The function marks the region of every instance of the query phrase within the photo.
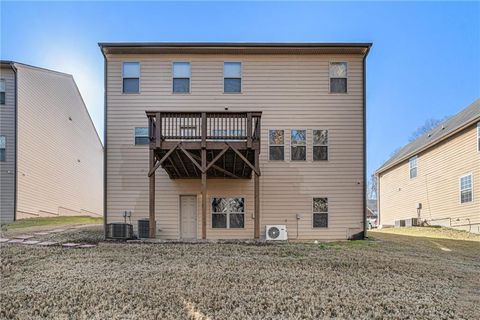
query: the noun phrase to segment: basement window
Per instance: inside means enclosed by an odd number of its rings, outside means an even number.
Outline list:
[[[284,130],[269,130],[269,160],[279,160],[283,161],[284,159]]]
[[[4,79],[0,79],[0,105],[5,105],[6,101],[6,86],[5,81]]]
[[[244,224],[245,220],[244,215],[245,212],[244,207],[244,198],[212,198],[212,228],[224,228],[228,229],[237,228],[244,228]]]
[[[239,62],[224,62],[224,93],[240,93],[241,91],[241,63]]]
[[[173,76],[173,93],[190,93],[190,78],[191,74],[190,67],[190,62],[173,62],[173,68],[172,72]]]
[[[144,127],[136,127],[135,130],[135,145],[145,145],[149,144],[150,141],[148,132],[148,128]]]
[[[415,156],[409,159],[409,165],[410,179],[417,177],[417,156]]]
[[[123,62],[123,71],[122,75],[123,79],[123,93],[139,93],[140,70],[140,62]]]
[[[328,228],[328,198],[313,198],[313,227],[316,228]]]
[[[473,201],[473,178],[472,173],[468,175],[462,176],[460,179],[460,202],[463,203],[468,203]]]
[[[330,93],[347,93],[347,62],[331,62],[329,67],[330,85]]]
[[[4,136],[0,136],[0,161],[2,162],[6,161],[6,137]]]
[[[294,161],[305,161],[306,159],[306,130],[291,130],[291,160]]]
[[[313,130],[313,160],[316,161],[324,161],[328,160],[328,130]]]

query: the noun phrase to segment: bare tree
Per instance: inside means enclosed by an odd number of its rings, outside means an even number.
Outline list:
[[[448,116],[441,119],[437,119],[431,118],[426,120],[424,124],[419,127],[410,135],[409,142],[411,142],[415,140],[419,137],[432,130],[436,127],[442,122],[446,120]]]
[[[376,200],[377,198],[377,177],[373,174],[371,174],[370,178],[367,184],[367,198],[371,200]]]

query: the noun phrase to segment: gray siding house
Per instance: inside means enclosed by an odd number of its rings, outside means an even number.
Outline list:
[[[102,215],[102,200],[103,148],[72,75],[10,61],[0,61],[0,223],[8,223],[18,219],[34,217],[52,217],[62,215]]]

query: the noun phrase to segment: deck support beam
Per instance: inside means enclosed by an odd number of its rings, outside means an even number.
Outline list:
[[[207,165],[207,151],[206,147],[207,129],[207,117],[204,111],[201,116],[202,116],[202,121],[201,136],[202,139],[201,144],[201,178],[202,208],[202,239],[206,239],[207,235],[206,236],[207,230],[206,222],[207,216],[207,169],[206,171]]]
[[[153,173],[149,178],[149,237],[152,238],[156,238],[156,232],[155,209],[155,171],[153,171]],[[155,155],[153,150],[150,150],[149,153],[150,170],[154,169],[155,161]]]
[[[259,150],[255,150],[255,168],[257,169],[254,173],[254,211],[255,215],[254,224],[254,239],[259,239],[260,237],[260,180],[260,176],[258,173],[260,172],[259,167]]]

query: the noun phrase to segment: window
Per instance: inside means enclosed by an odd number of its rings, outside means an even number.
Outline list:
[[[465,203],[472,202],[473,200],[473,179],[472,174],[470,174],[460,178],[460,201],[461,203]]]
[[[123,93],[139,93],[140,71],[140,64],[137,62],[124,62],[123,65]]]
[[[241,62],[224,62],[224,93],[241,93]]]
[[[321,161],[328,160],[328,130],[313,130],[313,160],[316,161]]]
[[[480,153],[480,122],[478,123],[477,124],[477,151],[479,151]]]
[[[6,86],[5,81],[4,79],[0,79],[0,105],[5,105],[6,101]]]
[[[190,62],[173,62],[173,93],[190,93]]]
[[[4,136],[0,136],[0,161],[6,161],[6,137]]]
[[[150,141],[148,132],[148,128],[144,127],[136,127],[135,130],[135,145],[144,145],[149,144]]]
[[[417,156],[415,156],[409,159],[409,165],[410,179],[417,177]]]
[[[212,228],[244,228],[244,198],[212,198]]]
[[[331,62],[329,70],[330,80],[330,93],[347,93],[347,62]]]
[[[313,198],[313,227],[316,228],[327,228],[328,226],[328,198]]]
[[[269,160],[284,160],[284,130],[269,130]]]
[[[306,130],[292,130],[291,133],[291,160],[296,161],[305,161],[306,159]]]

